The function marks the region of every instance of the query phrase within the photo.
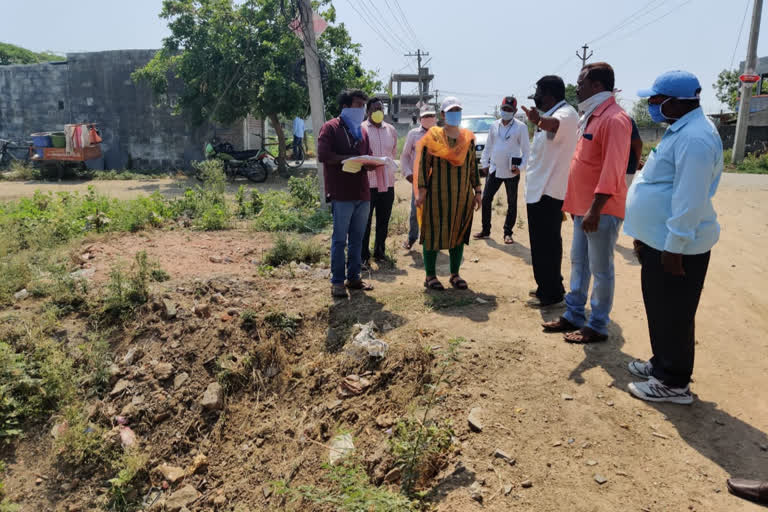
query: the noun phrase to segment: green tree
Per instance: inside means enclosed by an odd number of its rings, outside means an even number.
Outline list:
[[[573,84],[567,84],[565,90],[565,100],[576,109],[578,110],[578,106],[579,102],[578,97],[576,92],[577,86]]]
[[[724,69],[719,74],[716,83],[712,85],[715,90],[716,97],[720,102],[726,104],[730,108],[735,111],[738,104],[739,93],[740,87],[739,74],[738,70],[728,70]]]
[[[648,111],[648,98],[642,98],[634,103],[631,114],[636,123],[639,127],[648,127],[653,125],[654,123],[652,120]]]
[[[232,0],[164,0],[160,16],[168,21],[171,36],[165,39],[162,48],[148,64],[133,74],[134,81],[146,81],[160,97],[168,92],[169,77],[179,78],[183,86],[177,109],[188,114],[196,125],[211,121],[231,123],[249,114],[269,119],[278,136],[280,166],[285,166],[285,136],[280,119],[306,114],[308,107],[307,88],[296,80],[296,65],[304,56],[303,43],[288,27],[297,14],[285,0],[250,0],[236,3]],[[353,43],[343,24],[338,26],[330,26],[318,40],[318,52],[327,69],[326,101],[332,113],[336,95],[344,87],[360,87],[370,92],[380,85],[373,73],[364,71],[359,61],[360,46]],[[330,22],[335,21],[335,9],[325,0],[314,7],[326,9],[321,14]]]
[[[45,62],[66,60],[62,56],[44,52],[38,53],[10,44],[0,42],[0,65],[23,64],[31,64]]]

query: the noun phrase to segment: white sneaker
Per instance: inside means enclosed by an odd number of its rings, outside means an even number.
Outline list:
[[[630,383],[628,387],[630,392],[635,396],[643,400],[655,402],[667,402],[686,405],[693,403],[693,398],[688,385],[684,388],[672,388],[665,385],[652,376],[648,381]]]
[[[653,367],[651,363],[639,360],[635,360],[628,364],[628,371],[637,377],[642,378],[648,379],[652,377],[652,371]]]

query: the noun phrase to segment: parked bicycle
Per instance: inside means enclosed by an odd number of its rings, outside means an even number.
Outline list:
[[[262,149],[265,153],[270,164],[276,168],[279,168],[279,156],[275,154],[268,149],[269,147],[278,146],[279,142],[270,137],[270,142],[266,142],[265,138],[260,134],[252,134],[262,140]],[[292,153],[290,158],[286,157],[286,167],[290,169],[296,169],[302,166],[305,160],[305,156],[302,148],[300,148],[299,154]]]
[[[26,163],[30,158],[30,148],[33,144],[29,141],[26,145],[8,140],[0,139],[0,169],[8,169],[14,161]]]

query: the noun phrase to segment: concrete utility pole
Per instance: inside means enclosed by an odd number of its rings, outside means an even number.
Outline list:
[[[423,101],[424,97],[424,90],[423,83],[421,79],[422,61],[422,56],[429,56],[429,52],[423,52],[418,48],[416,53],[408,53],[403,56],[410,57],[417,57],[417,61],[418,69],[417,73],[419,76],[419,80],[418,85],[419,91],[420,101]]]
[[[313,20],[313,12],[310,0],[297,0],[303,34],[304,50],[309,94],[314,137],[317,151],[317,143],[320,131],[325,121],[324,100],[320,65]],[[321,205],[325,206],[325,189],[323,165],[318,158],[317,172],[321,201]]]
[[[586,64],[587,60],[592,57],[593,53],[591,50],[589,53],[589,55],[587,55],[587,51],[589,48],[587,44],[586,44],[580,49],[582,49],[582,53],[580,55],[579,51],[576,52],[576,56],[581,60],[582,60],[582,69]]]
[[[750,113],[750,105],[753,87],[753,83],[742,82],[741,87],[741,96],[739,104],[739,109],[732,156],[732,163],[737,164],[741,162],[744,158]],[[757,62],[757,46],[759,34],[762,5],[762,0],[755,0],[752,15],[752,20],[745,67],[743,73],[748,75],[755,73]]]

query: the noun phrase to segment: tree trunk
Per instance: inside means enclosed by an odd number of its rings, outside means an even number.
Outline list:
[[[277,135],[278,141],[278,157],[277,161],[278,165],[278,173],[283,174],[286,172],[286,145],[285,134],[277,114],[272,113],[268,115],[270,121]]]

